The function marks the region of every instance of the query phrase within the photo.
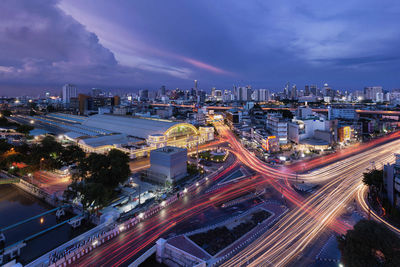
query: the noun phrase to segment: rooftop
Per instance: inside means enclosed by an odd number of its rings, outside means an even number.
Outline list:
[[[140,118],[125,116],[121,116],[100,114],[88,117],[82,124],[86,126],[99,128],[104,129],[110,131],[117,131],[117,132],[144,139],[148,138],[149,135],[160,134],[164,134],[167,130],[173,126],[180,124],[180,122],[176,122],[168,120],[164,120],[148,118]]]
[[[158,152],[162,152],[166,154],[171,154],[179,152],[186,151],[186,149],[177,147],[170,146],[167,146],[159,148],[153,151]]]
[[[312,138],[308,138],[300,141],[301,144],[305,144],[315,146],[325,146],[330,144],[327,141],[319,139]]]
[[[180,235],[167,240],[167,243],[192,255],[198,258],[206,261],[210,259],[211,257],[210,255],[196,244],[183,235]]]
[[[122,134],[113,134],[115,135],[110,135],[95,137],[90,137],[81,139],[79,142],[92,147],[99,147],[108,145],[127,144],[129,143],[142,141],[141,139],[133,138],[126,136],[128,135]]]

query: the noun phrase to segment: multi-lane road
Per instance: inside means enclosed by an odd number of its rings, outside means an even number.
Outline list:
[[[358,191],[363,189],[362,180],[362,174],[373,162],[376,164],[390,162],[394,160],[393,154],[400,151],[400,140],[390,142],[373,148],[369,143],[370,149],[329,165],[311,173],[300,175],[301,180],[321,183],[322,187],[310,197],[304,200],[289,188],[288,180],[294,178],[292,173],[286,173],[274,170],[265,166],[256,158],[242,147],[225,126],[219,125],[220,130],[229,140],[239,159],[245,164],[259,173],[263,173],[267,176],[275,176],[274,182],[277,189],[281,186],[282,193],[297,206],[276,224],[273,228],[262,235],[250,245],[222,265],[225,266],[240,266],[244,265],[257,266],[286,266],[295,260],[324,230],[330,228],[342,234],[351,227],[337,219],[348,203],[353,199]],[[276,178],[285,180],[284,185],[276,182]],[[392,138],[397,137],[393,134]]]
[[[213,176],[207,184],[197,190],[195,194],[188,195],[170,206],[164,209],[158,214],[142,222],[134,228],[97,248],[79,260],[78,264],[84,266],[100,265],[107,266],[115,266],[126,265],[132,261],[160,237],[172,232],[177,233],[189,219],[200,214],[212,206],[235,198],[257,187],[271,186],[281,193],[292,207],[291,211],[269,230],[244,249],[222,264],[226,266],[239,266],[243,265],[260,266],[285,266],[297,261],[299,255],[322,234],[325,230],[334,231],[341,234],[352,227],[345,222],[340,220],[340,215],[348,203],[352,202],[355,198],[364,188],[361,182],[362,173],[370,166],[373,160],[375,164],[388,162],[393,160],[393,154],[400,151],[400,141],[396,141],[400,134],[393,134],[384,138],[325,158],[321,158],[287,168],[277,169],[269,167],[242,146],[227,127],[220,123],[215,123],[222,140],[226,140],[230,145],[229,149],[236,157],[236,161],[226,163],[227,168],[220,173]],[[229,174],[237,168],[241,163],[252,169],[258,174],[251,179],[246,179],[209,192],[204,189]],[[294,190],[290,184],[298,180],[310,182],[320,185],[317,191],[309,197],[305,197]],[[319,166],[324,166],[307,174],[295,174],[299,170],[314,169]],[[212,223],[206,220],[202,223]]]

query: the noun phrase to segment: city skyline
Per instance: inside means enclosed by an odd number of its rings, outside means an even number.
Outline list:
[[[295,5],[284,1],[277,4],[265,3],[219,2],[183,3],[179,1],[138,3],[124,2],[114,5],[105,1],[60,1],[44,0],[31,3],[24,1],[5,1],[1,16],[3,22],[1,27],[0,88],[3,94],[14,95],[30,93],[34,95],[43,90],[52,89],[58,93],[64,83],[72,83],[85,90],[94,87],[116,89],[157,89],[164,84],[169,88],[189,89],[193,87],[193,80],[199,80],[199,88],[208,91],[212,87],[228,90],[234,84],[280,90],[288,80],[302,88],[307,84],[322,84],[326,82],[336,89],[360,90],[366,86],[380,85],[389,90],[399,87],[397,66],[399,57],[396,47],[399,43],[396,24],[400,8],[400,4],[393,1],[384,5],[368,1],[349,1],[339,6],[333,1],[319,3],[315,1],[300,2]],[[369,31],[362,31],[367,26]]]

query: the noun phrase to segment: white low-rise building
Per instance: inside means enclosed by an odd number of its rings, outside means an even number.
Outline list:
[[[165,184],[166,182],[173,183],[183,178],[187,175],[187,149],[169,146],[165,146],[151,151],[150,154],[150,167],[146,173],[147,174],[146,179],[159,184]]]

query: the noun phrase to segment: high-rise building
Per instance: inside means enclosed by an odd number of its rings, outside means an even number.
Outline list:
[[[336,95],[334,90],[332,88],[331,89],[327,83],[325,83],[323,88],[323,92],[324,96],[329,97],[331,97],[332,100],[335,96]]]
[[[383,91],[382,86],[374,86],[370,87],[365,87],[364,90],[364,97],[366,100],[370,100],[375,101],[377,100],[378,93],[383,93]]]
[[[269,101],[270,95],[269,96],[269,91],[266,89],[257,89],[254,93],[254,100],[257,101]]]
[[[65,84],[62,89],[62,95],[63,103],[68,104],[70,103],[70,98],[73,97],[77,97],[77,90],[75,85],[69,84]]]
[[[318,92],[317,87],[316,85],[311,85],[310,88],[311,95],[312,93],[314,96],[318,96]]]
[[[164,85],[162,85],[159,90],[159,96],[165,96],[166,94],[166,86]]]
[[[196,80],[194,80],[194,89],[196,92],[197,94],[198,90],[198,81]]]
[[[305,96],[309,96],[310,94],[310,89],[309,85],[305,85],[304,97]]]
[[[205,102],[206,98],[206,92],[202,90],[200,90],[199,92],[198,90],[197,101],[198,103],[202,103]]]
[[[396,159],[394,164],[388,164],[384,166],[384,173],[383,177],[385,190],[390,203],[392,205],[399,209],[400,207],[400,156],[399,154],[395,154],[395,159]]]
[[[252,90],[251,86],[246,86],[244,93],[245,92],[244,100],[246,101],[250,101],[252,100],[251,97],[253,91]]]
[[[291,91],[290,99],[291,98],[293,100],[297,99],[298,94],[296,85],[293,85]]]
[[[284,88],[283,95],[286,100],[289,96],[289,90],[290,84],[291,83],[287,82]]]
[[[90,97],[90,96],[83,94],[79,94],[78,99],[78,104],[79,114],[82,115],[86,114],[86,111],[90,109],[89,107],[90,105],[89,101]]]
[[[267,129],[270,133],[278,138],[280,144],[287,144],[288,140],[288,121],[282,117],[282,114],[278,113],[269,113],[267,116],[266,127]]]
[[[92,97],[98,97],[103,95],[103,93],[101,89],[96,88],[92,88]]]
[[[148,90],[146,89],[141,90],[139,92],[139,96],[141,100],[144,100],[149,98]]]
[[[216,92],[216,88],[214,86],[211,90],[211,95],[214,99],[216,97],[216,93],[214,92]]]

